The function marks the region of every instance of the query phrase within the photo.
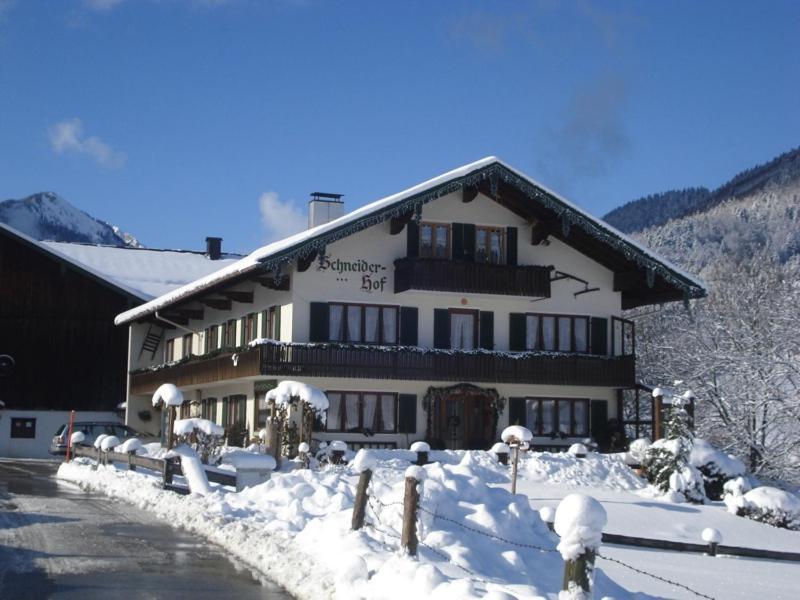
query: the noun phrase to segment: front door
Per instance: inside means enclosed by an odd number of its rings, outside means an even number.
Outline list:
[[[494,441],[494,417],[490,397],[479,395],[454,392],[442,398],[440,403],[435,426],[435,434],[445,445],[449,449],[488,449]]]

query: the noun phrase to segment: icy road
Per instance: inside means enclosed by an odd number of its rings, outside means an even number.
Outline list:
[[[291,600],[291,596],[268,582],[256,581],[250,571],[238,571],[216,547],[185,532],[176,530],[152,515],[130,505],[113,501],[104,496],[87,493],[53,478],[58,466],[57,462],[0,460],[0,599],[87,598],[219,598]]]

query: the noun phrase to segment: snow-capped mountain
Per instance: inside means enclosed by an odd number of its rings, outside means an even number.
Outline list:
[[[120,246],[143,247],[133,235],[123,232],[117,227],[97,219],[78,209],[53,192],[41,192],[18,200],[13,199],[0,202],[0,221],[35,239]]]

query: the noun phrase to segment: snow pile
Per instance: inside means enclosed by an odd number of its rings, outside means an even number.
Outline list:
[[[84,432],[80,431],[76,431],[71,434],[70,440],[70,445],[76,445],[80,444],[85,441],[85,436]]]
[[[705,440],[700,438],[695,438],[690,460],[692,465],[699,468],[709,465],[717,472],[729,478],[735,478],[745,474],[746,468],[743,462],[734,456],[720,451]]]
[[[108,438],[108,434],[102,434],[98,435],[94,442],[93,446],[94,448],[99,450],[103,441],[107,436]]]
[[[556,509],[554,525],[555,531],[561,538],[557,548],[564,561],[575,560],[588,550],[596,551],[601,544],[602,531],[607,522],[606,511],[598,501],[591,497],[583,494],[570,494],[564,498]]]
[[[430,448],[429,444],[423,441],[417,441],[412,443],[409,449],[413,452],[417,452],[417,453],[421,452],[428,453],[430,452]]]
[[[269,391],[266,396],[267,402],[273,401],[279,406],[286,406],[291,404],[293,398],[298,398],[303,402],[307,403],[315,412],[324,414],[329,407],[329,402],[327,397],[323,391],[313,386],[296,381],[286,380],[279,383],[278,386]]]
[[[777,488],[766,486],[757,487],[743,494],[737,493],[737,486],[732,486],[729,493],[724,496],[724,500],[729,512],[778,527],[800,530],[800,497]]]
[[[152,405],[155,407],[159,407],[162,403],[167,406],[180,406],[183,404],[184,400],[182,392],[174,384],[168,383],[164,383],[157,389],[152,398]]]
[[[377,461],[374,455],[369,450],[361,449],[356,455],[351,464],[354,471],[360,473],[366,470],[375,471],[377,466]]]
[[[641,490],[647,485],[626,465],[623,454],[606,454],[590,453],[584,458],[580,459],[567,453],[542,453],[526,453],[522,456],[519,468],[519,476],[522,480],[550,484],[561,484],[578,487],[593,487],[620,490]]]
[[[181,444],[167,453],[166,457],[180,456],[181,460],[181,468],[183,475],[189,486],[190,490],[193,494],[208,495],[211,490],[204,468],[196,451],[187,445]]]
[[[496,454],[509,454],[510,450],[509,446],[503,442],[496,442],[492,447],[490,451]]]
[[[632,465],[641,465],[645,459],[647,451],[653,443],[647,438],[640,438],[631,442],[629,446],[628,456],[626,458],[626,463]]]
[[[102,451],[107,452],[120,445],[120,441],[117,437],[112,435],[108,435],[103,438],[100,444],[100,448]]]
[[[588,453],[587,447],[583,444],[579,443],[575,443],[570,446],[568,450],[568,454],[575,457],[585,457]]]
[[[501,434],[501,439],[504,443],[511,444],[517,444],[531,441],[533,436],[531,431],[524,427],[517,425],[511,425],[513,426],[506,427]]]
[[[136,438],[131,438],[114,448],[115,452],[122,453],[138,452],[143,451],[143,446],[140,440]]]
[[[192,433],[196,430],[208,435],[223,436],[225,432],[223,427],[209,420],[200,418],[188,418],[174,421],[173,432],[176,435],[188,435]]]
[[[702,540],[708,543],[718,544],[722,542],[722,535],[717,529],[713,528],[706,528],[702,530],[701,536]]]
[[[239,450],[235,450],[230,452],[225,453],[222,459],[223,464],[230,464],[236,469],[256,469],[268,471],[274,471],[277,465],[272,455],[260,454]]]

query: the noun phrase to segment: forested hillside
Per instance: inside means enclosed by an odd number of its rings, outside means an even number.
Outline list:
[[[682,379],[698,396],[697,433],[749,462],[751,469],[761,477],[800,484],[800,167],[800,153],[793,150],[768,164],[773,166],[768,174],[763,166],[740,174],[724,187],[727,200],[707,203],[705,208],[633,234],[637,238],[683,268],[707,281],[710,297],[692,303],[689,311],[677,304],[632,313],[637,325],[640,379],[661,385]],[[709,198],[719,197],[722,192],[716,191]]]

